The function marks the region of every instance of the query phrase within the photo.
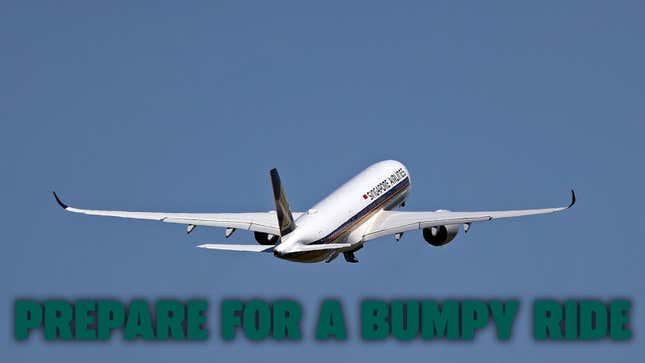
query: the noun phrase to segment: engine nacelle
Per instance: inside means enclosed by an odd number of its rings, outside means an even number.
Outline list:
[[[255,239],[259,244],[264,245],[274,245],[276,244],[278,240],[278,236],[272,235],[263,232],[259,232],[255,231],[254,234]]]
[[[450,225],[446,226],[442,225],[441,226],[429,227],[423,229],[423,236],[426,241],[433,246],[437,247],[446,245],[454,239],[458,233],[459,229],[459,225]]]

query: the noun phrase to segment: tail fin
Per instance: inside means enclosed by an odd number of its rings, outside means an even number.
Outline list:
[[[270,169],[270,175],[273,191],[279,227],[281,236],[284,236],[293,231],[296,227],[293,217],[288,204],[284,190],[281,183],[277,169]]]

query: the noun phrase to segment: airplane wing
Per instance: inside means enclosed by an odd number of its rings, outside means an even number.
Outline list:
[[[274,211],[268,212],[242,213],[180,213],[146,212],[96,210],[82,209],[71,207],[61,201],[57,194],[54,191],[54,196],[58,204],[64,209],[70,212],[90,215],[115,217],[135,219],[152,220],[169,223],[175,223],[188,225],[231,228],[267,233],[275,235],[280,234],[276,215]],[[294,218],[298,218],[302,213],[293,213]]]
[[[571,192],[571,201],[569,205],[565,207],[538,209],[495,211],[467,212],[439,211],[431,212],[385,211],[378,215],[368,231],[363,235],[363,240],[366,241],[381,237],[418,229],[422,229],[430,227],[444,225],[469,224],[473,222],[488,221],[495,219],[507,218],[543,214],[558,212],[568,209],[575,204],[576,198],[573,189]]]

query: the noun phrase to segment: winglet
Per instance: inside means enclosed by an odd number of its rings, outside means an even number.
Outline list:
[[[572,188],[571,193],[571,201],[568,207],[567,208],[567,209],[572,207],[576,202],[576,196],[574,191]]]
[[[55,199],[59,206],[60,206],[64,209],[67,209],[68,207],[69,206],[62,202],[55,192],[52,191],[53,195],[54,195]]]

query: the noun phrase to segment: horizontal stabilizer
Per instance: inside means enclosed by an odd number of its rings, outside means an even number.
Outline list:
[[[247,252],[262,252],[271,253],[275,247],[271,245],[270,246],[264,245],[255,245],[247,244],[249,245],[229,244],[203,244],[196,247],[200,248],[218,250],[234,251]]]

